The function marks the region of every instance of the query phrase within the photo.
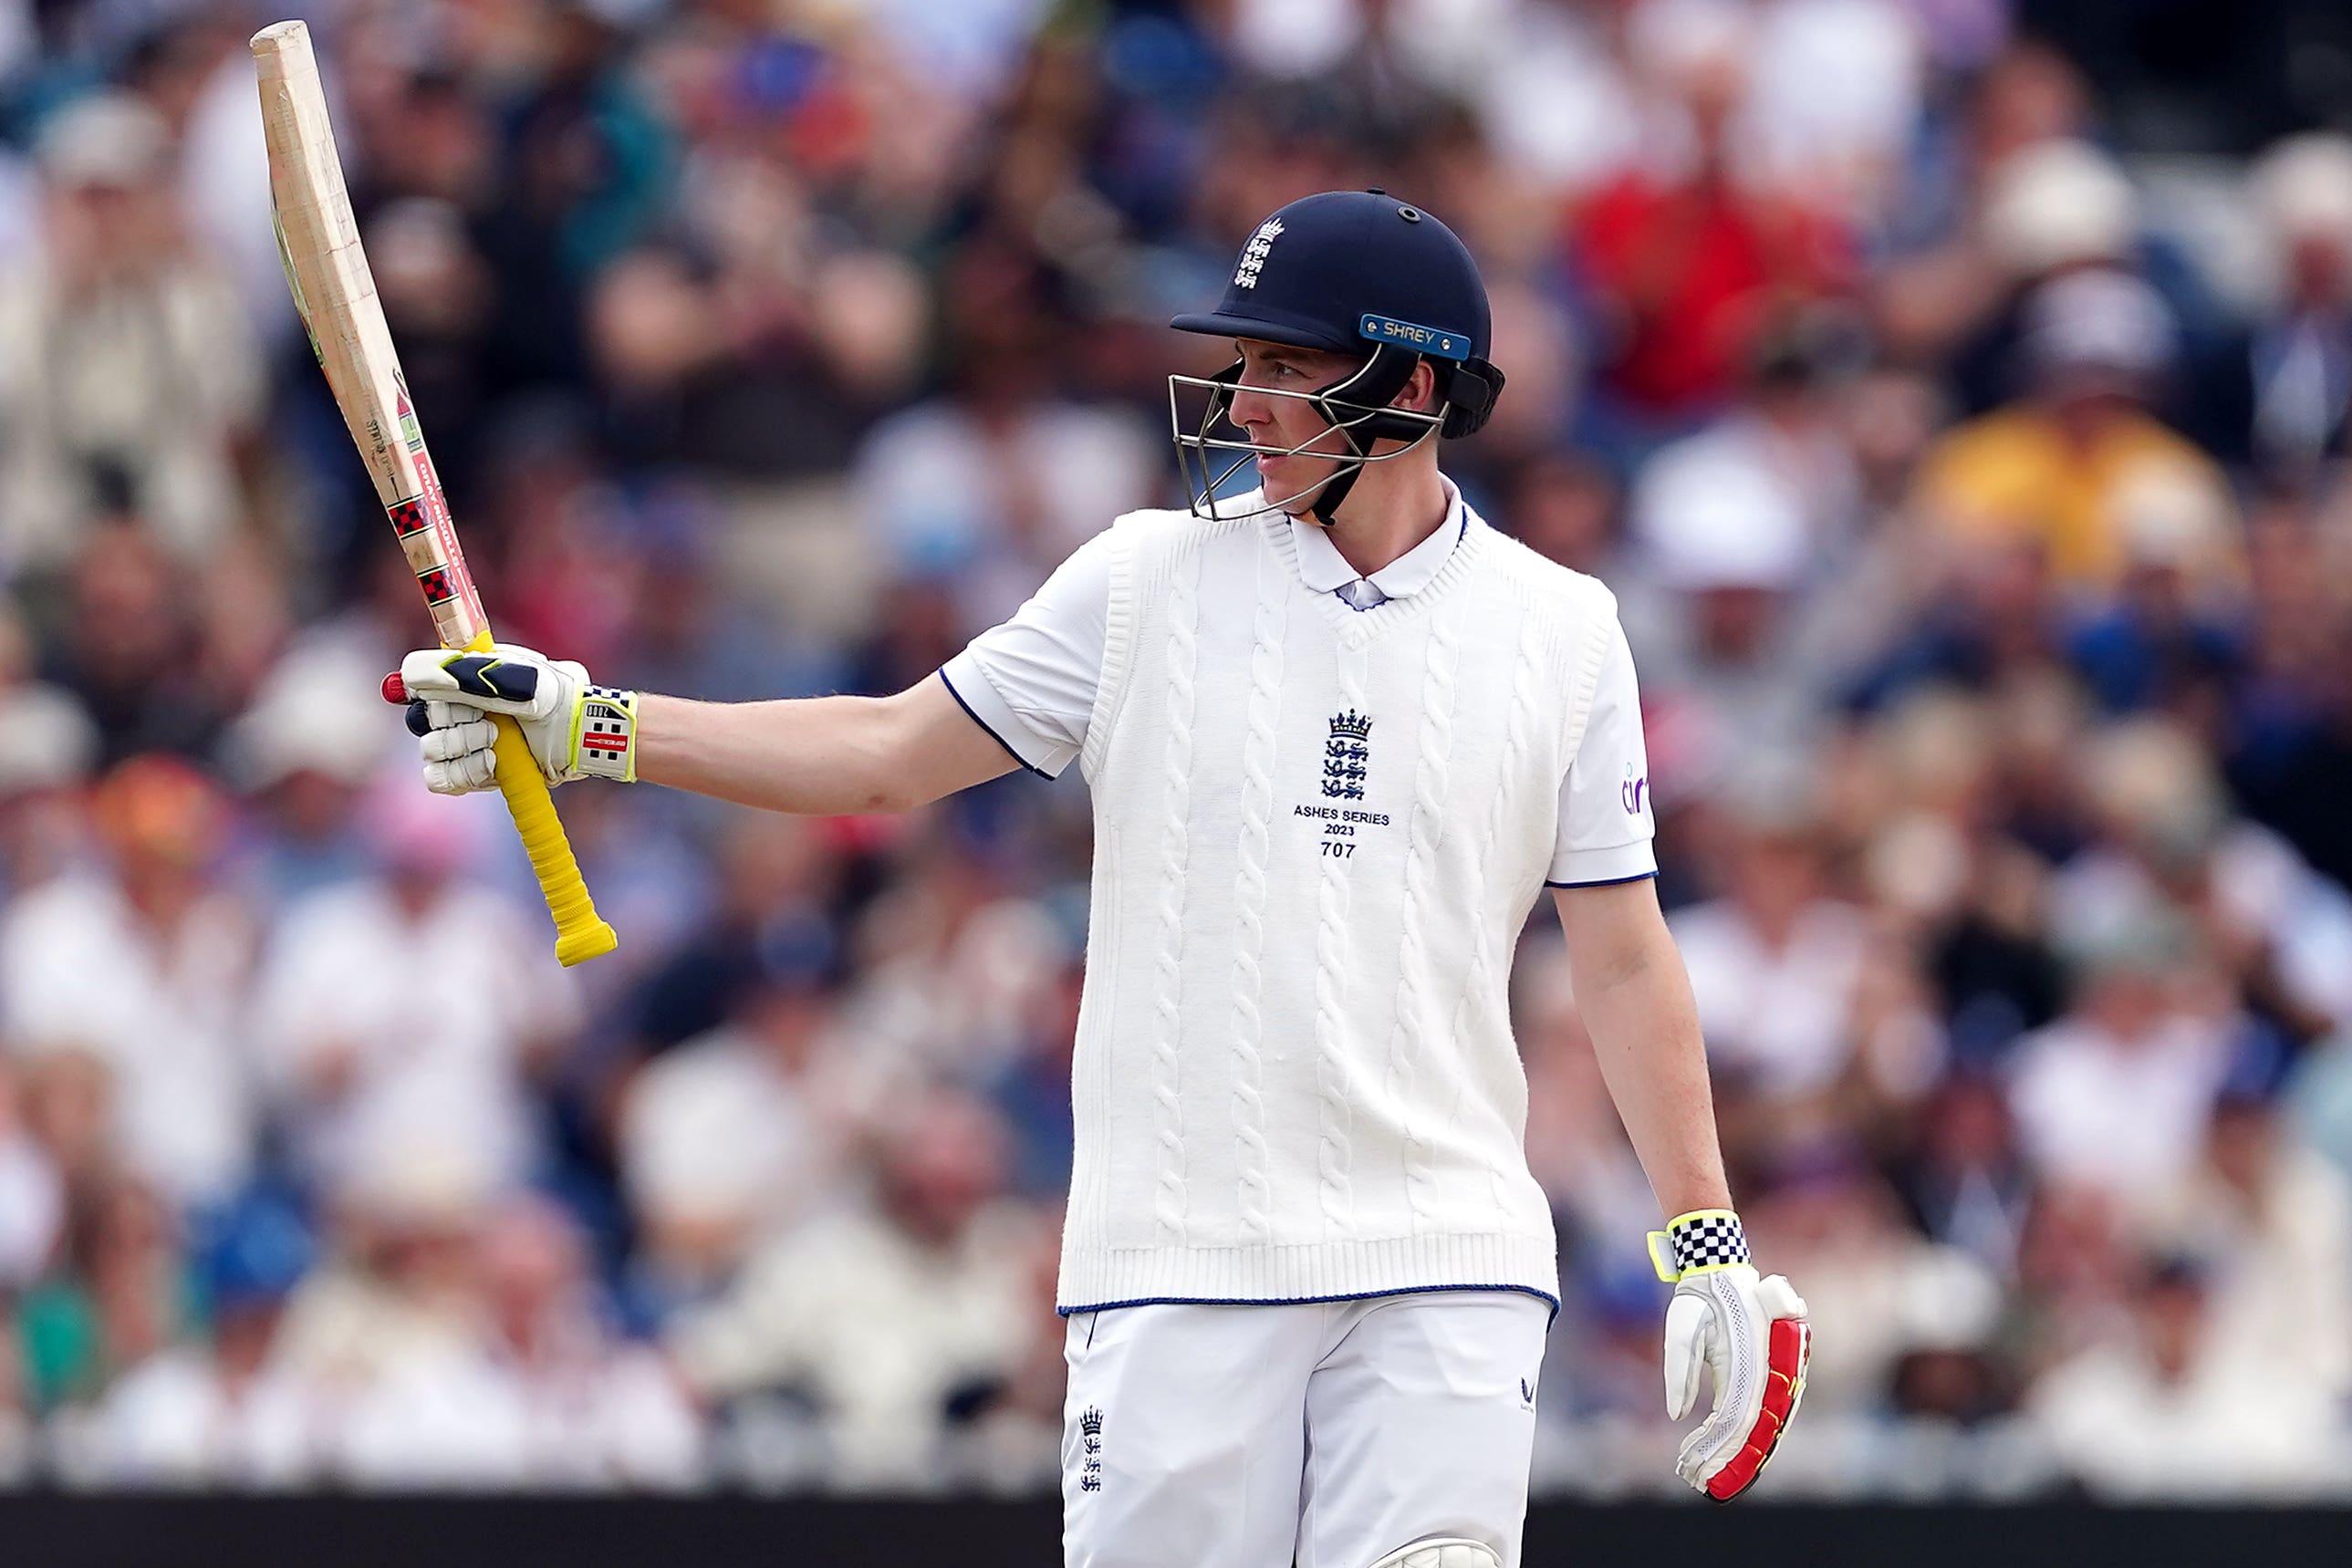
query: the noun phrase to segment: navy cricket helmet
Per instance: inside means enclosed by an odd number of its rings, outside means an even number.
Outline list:
[[[1399,455],[1372,450],[1383,439],[1413,445],[1435,434],[1465,437],[1483,426],[1503,385],[1503,374],[1488,361],[1490,319],[1485,285],[1465,246],[1443,222],[1416,206],[1375,191],[1322,193],[1289,204],[1263,222],[1245,243],[1215,310],[1179,315],[1170,323],[1176,329],[1363,357],[1357,370],[1312,393],[1254,388],[1269,395],[1305,397],[1344,439],[1351,454],[1321,486],[1313,511],[1327,525],[1364,463]],[[1242,368],[1238,362],[1213,378],[1171,376],[1171,425],[1195,511],[1213,516],[1214,492],[1257,455],[1294,455],[1252,442],[1226,418]],[[1430,413],[1389,406],[1424,361],[1434,371],[1436,403]],[[1184,388],[1207,392],[1206,409],[1189,431],[1179,401]],[[1239,453],[1221,473],[1213,473],[1211,453]],[[1222,423],[1233,437],[1213,434]]]

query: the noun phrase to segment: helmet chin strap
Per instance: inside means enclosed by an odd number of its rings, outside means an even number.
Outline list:
[[[1308,513],[1317,522],[1328,529],[1337,526],[1337,509],[1342,505],[1362,470],[1362,460],[1357,459],[1346,463],[1339,473],[1325,485],[1309,506]]]
[[[1371,454],[1373,442],[1384,438],[1415,441],[1426,435],[1429,428],[1377,413],[1360,419],[1335,413],[1337,408],[1384,410],[1404,389],[1422,356],[1384,343],[1352,374],[1312,395],[1312,404],[1344,439],[1352,455],[1340,459],[1341,470],[1321,486],[1310,507],[1310,515],[1328,529],[1336,526],[1338,509],[1343,505]]]

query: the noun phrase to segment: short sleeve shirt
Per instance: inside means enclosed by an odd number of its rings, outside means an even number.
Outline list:
[[[939,672],[955,699],[1024,767],[1047,777],[1057,777],[1081,751],[1093,709],[1107,642],[1111,536],[1108,530],[1077,548],[1011,619],[980,634]],[[1598,885],[1654,875],[1654,827],[1635,671],[1625,636],[1613,621],[1590,721],[1560,786],[1559,825],[1547,882],[1553,886]],[[1396,561],[1366,579],[1359,577],[1318,525],[1291,518],[1302,580],[1311,591],[1330,592],[1359,610],[1426,588],[1470,528],[1481,525],[1449,484],[1450,510],[1444,525]]]

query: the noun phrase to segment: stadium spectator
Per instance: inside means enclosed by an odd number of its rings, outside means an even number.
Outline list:
[[[901,845],[905,870],[894,886],[866,909],[856,934],[863,979],[854,1017],[869,1051],[926,1065],[934,1072],[986,1074],[999,1065],[1055,989],[1069,956],[1064,933],[1041,902],[1008,886],[1013,867],[984,842],[943,817]]]
[[[2352,1263],[2352,1187],[2345,1173],[2294,1138],[2276,1102],[2285,1060],[2276,1040],[2254,1036],[2241,1049],[2219,1093],[2198,1166],[2147,1219],[2145,1229],[2161,1244],[2190,1251],[2211,1265],[2210,1335],[2218,1354],[2252,1363],[2293,1347],[2295,1381],[2315,1403],[2336,1404],[2352,1391],[2352,1315],[2339,1293],[2312,1288]]]
[[[92,794],[91,817],[109,861],[54,880],[11,902],[0,924],[0,1032],[21,1059],[86,1052],[104,1068],[118,1155],[180,1205],[223,1201],[239,1186],[256,1157],[253,1069],[238,1028],[256,936],[251,913],[214,878],[226,825],[226,802],[216,787],[185,763],[142,756],[115,768]]]
[[[15,1482],[29,1473],[35,1430],[24,1395],[18,1351],[19,1334],[11,1301],[0,1297],[0,1478]]]
[[[2212,565],[2227,552],[2228,522],[2214,509],[2218,493],[2179,474],[2156,476],[2135,486],[2123,501],[2120,578],[2113,600],[2082,617],[2068,637],[2068,653],[2097,704],[2111,714],[2158,707],[2213,726],[2226,697],[2220,688],[2237,676],[2244,656],[2241,605],[2233,584],[2216,582]]]
[[[1998,1279],[2013,1268],[2031,1195],[2030,1180],[2016,1148],[2012,1123],[1999,1084],[1980,1071],[1964,1069],[1947,1074],[1920,1107],[1913,1145],[1901,1155],[1897,1185],[1919,1229],[1929,1239],[1975,1256]]]
[[[16,1065],[0,1056],[0,1298],[12,1297],[46,1270],[62,1227],[65,1184],[54,1163],[26,1124]]]
[[[1955,1253],[1940,1252],[1908,1271],[1900,1301],[1894,1309],[1895,1354],[1886,1393],[1886,1406],[1894,1416],[1916,1419],[1929,1432],[1992,1425],[2012,1411],[2016,1391],[1994,1353],[1994,1338],[2004,1297],[2000,1276]]]
[[[1849,277],[1848,237],[1833,214],[1820,209],[1803,186],[1770,183],[1740,162],[1739,110],[1752,68],[1752,16],[1744,7],[1726,5],[1652,5],[1636,11],[1633,43],[1641,68],[1655,75],[1670,102],[1669,133],[1652,141],[1625,172],[1593,193],[1567,233],[1569,256],[1590,277],[1607,332],[1599,383],[1608,402],[1595,412],[1616,422],[1623,454],[1638,457],[1663,437],[1713,412],[1734,388],[1745,358],[1771,307],[1835,292]]]
[[[1111,517],[1148,504],[1158,471],[1149,428],[1124,409],[1076,403],[1055,394],[1055,377],[1073,348],[1056,326],[1050,278],[1041,264],[982,243],[968,249],[946,284],[950,367],[948,395],[916,403],[876,426],[856,457],[859,507],[886,547],[911,569],[954,582],[960,639],[1009,617],[1050,570]]]
[[[1601,465],[1575,457],[1552,455],[1528,461],[1517,471],[1504,510],[1512,519],[1517,538],[1540,554],[1570,568],[1596,575],[1609,560],[1617,544],[1619,489]]]
[[[2195,530],[2185,540],[2167,537],[2152,547],[2184,552],[2179,562],[2193,588],[2209,587],[2236,566],[2228,540],[2232,511],[2223,477],[2211,460],[2145,411],[2155,382],[2176,364],[2178,330],[2161,298],[2126,273],[2095,268],[2056,278],[2030,297],[2019,352],[2031,377],[2032,395],[1951,431],[1927,457],[1915,504],[1940,525],[1973,540],[2019,541],[2044,551],[2056,581],[2070,591],[2105,590],[2119,575],[2135,529]],[[2160,486],[2189,493],[2153,521],[2139,521],[2147,490]]]
[[[2198,924],[2237,997],[2267,1025],[2298,1041],[2314,1040],[2352,1021],[2352,896],[2312,871],[2285,841],[2255,823],[2231,820],[2210,757],[2181,726],[2145,719],[2111,727],[2081,746],[2082,789],[2098,837],[2053,878],[2047,918],[2053,939],[2061,946],[2141,908],[2172,904]]]
[[[598,1311],[584,1237],[577,1220],[559,1204],[525,1194],[507,1202],[489,1221],[481,1242],[482,1296],[493,1326],[491,1354],[505,1372],[521,1408],[526,1474],[534,1484],[570,1487],[666,1488],[689,1484],[700,1475],[702,1434],[689,1403],[656,1354],[646,1346],[618,1342]]]
[[[1732,455],[1693,444],[1645,471],[1631,499],[1632,533],[1641,547],[1624,572],[1627,592],[1622,613],[1630,643],[1645,668],[1658,670],[1657,695],[1645,698],[1645,720],[1664,732],[1655,762],[1658,778],[1685,796],[1703,794],[1727,779],[1738,757],[1805,747],[1820,734],[1819,672],[1806,666],[1794,608],[1810,560],[1805,519],[1782,490]]]
[[[23,1376],[31,1407],[42,1412],[83,1408],[101,1397],[112,1381],[153,1356],[195,1325],[194,1306],[184,1287],[181,1223],[153,1188],[133,1177],[110,1174],[74,1190],[68,1228],[50,1270],[25,1295],[18,1310]]]
[[[325,1408],[314,1391],[272,1361],[271,1352],[286,1299],[310,1263],[310,1239],[300,1220],[283,1201],[256,1196],[219,1218],[196,1268],[208,1321],[208,1334],[163,1346],[116,1382],[96,1412],[85,1461],[94,1475],[112,1484],[151,1488],[220,1485],[283,1488],[315,1479]]]
[[[194,608],[179,588],[184,579],[137,517],[125,516],[95,526],[70,563],[62,608],[63,624],[49,640],[42,674],[72,695],[99,729],[101,759],[109,765],[144,752],[167,750],[194,759],[209,749],[222,715],[220,695],[205,689],[204,652]]]
[[[18,260],[0,287],[0,573],[55,577],[67,568],[93,518],[126,510],[138,514],[174,555],[186,561],[243,527],[246,498],[239,459],[260,421],[267,383],[236,297],[184,236],[166,179],[172,151],[169,128],[149,102],[131,91],[102,90],[58,110],[43,128],[36,152],[46,192],[41,254]]]
[[[1747,796],[1729,803],[1723,896],[1679,909],[1669,920],[1691,977],[1720,1098],[1727,1158],[1752,1170],[1790,1146],[1844,1141],[1845,1099],[1857,1080],[1889,1072],[1880,1044],[1868,1038],[1874,1027],[1892,1030],[1898,1020],[1870,1019],[1864,1001],[1872,947],[1867,917],[1827,886],[1825,825],[1805,783],[1748,781]]]
[[[2072,999],[2063,1017],[2019,1041],[2010,1098],[2022,1148],[2040,1179],[2058,1186],[2084,1186],[2129,1208],[2152,1203],[2186,1176],[2200,1152],[2203,1131],[2231,1048],[2232,1015],[2212,1016],[2210,958],[2183,917],[2168,908],[2130,910],[2074,937],[2068,955],[2074,967]]]
[[[273,907],[365,873],[369,867],[361,819],[364,787],[384,756],[380,714],[366,689],[367,666],[354,657],[339,659],[313,653],[307,680],[273,684],[224,731],[221,743],[222,770],[251,800],[257,820],[240,855],[240,878],[257,901]]]
[[[373,1489],[479,1489],[519,1486],[530,1475],[528,1423],[521,1397],[498,1361],[481,1263],[481,1236],[499,1201],[499,1174],[458,1135],[411,1125],[402,1142],[366,1144],[332,1190],[321,1261],[294,1288],[276,1333],[272,1356],[286,1376],[324,1406],[311,1462],[323,1479]]]
[[[543,1131],[530,1092],[578,1027],[578,998],[568,977],[531,962],[539,940],[509,897],[465,875],[483,859],[497,818],[408,790],[380,789],[362,812],[379,872],[287,902],[272,931],[252,992],[255,1063],[283,1124],[294,1166],[306,1181],[331,1189],[375,1147],[400,1148],[426,1129],[464,1141],[500,1187],[520,1182],[536,1168]],[[476,998],[422,1031],[405,1001],[415,975],[430,973],[453,994]]]
[[[815,1221],[761,1252],[725,1297],[680,1319],[668,1342],[684,1375],[706,1400],[733,1400],[766,1388],[793,1388],[814,1406],[838,1479],[867,1489],[921,1490],[934,1474],[927,1462],[950,1429],[983,1413],[1050,1326],[1035,1312],[1034,1253],[1050,1243],[1034,1218],[999,1202],[1003,1175],[1003,1128],[978,1103],[941,1092],[901,1110],[877,1136],[874,1201]]]
[[[2277,829],[2311,864],[2344,889],[2352,890],[2352,829],[2334,805],[2352,783],[2352,619],[2338,607],[2319,646],[2325,651],[2308,668],[2304,681],[2280,684],[2276,705],[2265,713],[2259,706],[2236,759],[2234,782],[2250,815]]]
[[[2315,132],[2287,140],[2268,152],[2248,175],[2277,259],[2278,292],[2246,345],[2246,369],[2251,386],[2251,447],[2269,473],[2291,481],[2309,481],[2326,459],[2343,456],[2352,437],[2352,139]]]
[[[2260,1497],[2276,1500],[2309,1494],[2336,1478],[2336,1453],[2321,1403],[2309,1399],[2266,1358],[2250,1365],[2216,1348],[2212,1339],[2212,1282],[2207,1264],[2192,1256],[2156,1256],[2140,1263],[2126,1333],[2053,1371],[2029,1404],[2030,1414],[2069,1469],[2103,1500]]]
[[[661,1054],[629,1082],[620,1113],[618,1148],[625,1186],[644,1229],[643,1286],[663,1301],[708,1295],[768,1234],[826,1207],[838,1190],[861,1108],[855,1049],[834,1024],[842,969],[837,940],[821,914],[811,911],[772,920],[751,938],[748,972],[730,986],[726,1022]]]
[[[8,646],[21,632],[14,620],[0,619],[0,725],[16,743],[0,760],[0,891],[21,896],[65,870],[82,836],[79,795],[98,758],[99,732],[78,700],[59,687],[24,678],[29,657],[20,661]]]
[[[2339,1033],[2306,1050],[2288,1071],[2282,1096],[2288,1124],[2284,1136],[2305,1145],[2331,1162],[2339,1172],[2352,1176],[2352,1038]]]

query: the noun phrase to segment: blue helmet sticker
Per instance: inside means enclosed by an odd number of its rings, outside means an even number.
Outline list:
[[[1472,340],[1466,334],[1445,331],[1367,312],[1360,319],[1360,335],[1377,343],[1393,343],[1426,354],[1459,361],[1467,360],[1472,350]]]

